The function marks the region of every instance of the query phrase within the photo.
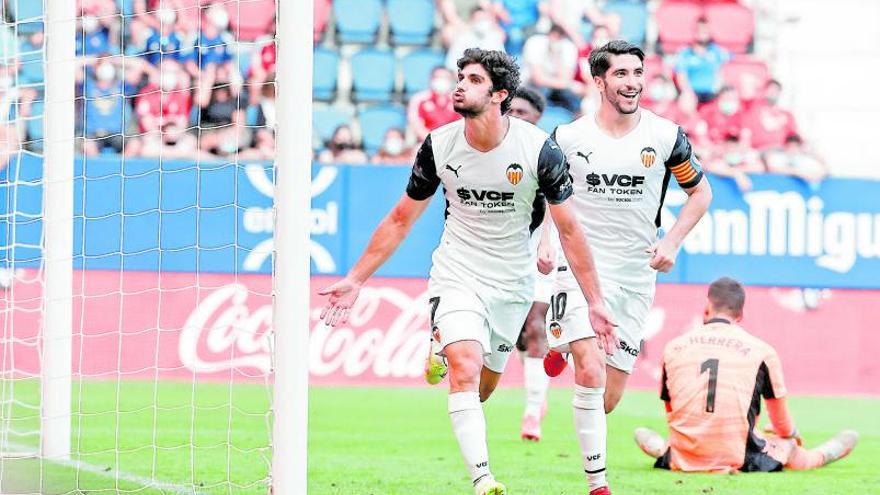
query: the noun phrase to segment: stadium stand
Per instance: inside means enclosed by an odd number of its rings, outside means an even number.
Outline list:
[[[406,117],[405,110],[397,105],[387,104],[381,104],[368,107],[361,111],[359,116],[363,145],[365,149],[368,153],[375,153],[381,145],[386,132],[389,128],[396,127],[404,128],[406,125]]]
[[[445,53],[437,50],[425,49],[411,52],[401,59],[401,68],[403,75],[403,86],[404,94],[407,99],[417,92],[426,89],[429,85],[431,72],[435,67],[444,65]]]
[[[396,44],[427,45],[434,30],[435,16],[433,0],[387,0],[387,12],[392,40]]]
[[[356,44],[370,44],[376,41],[383,15],[383,6],[380,0],[334,0],[333,11],[336,22],[337,35],[340,42]]]
[[[331,107],[315,107],[313,113],[313,121],[314,141],[316,145],[316,149],[322,149],[324,145],[331,137],[336,128],[341,125],[346,124],[351,120],[351,116],[347,113],[337,108]]]
[[[320,101],[330,101],[334,99],[336,94],[338,79],[338,70],[340,58],[337,52],[324,48],[316,48],[314,52],[313,89],[313,98]]]
[[[619,37],[636,44],[643,45],[646,37],[646,30],[649,14],[645,3],[637,0],[610,0],[603,9],[606,14],[617,14],[622,20]]]
[[[556,106],[548,106],[545,110],[537,124],[539,128],[551,134],[557,126],[570,122],[573,118],[573,114],[564,108]]]
[[[664,54],[674,53],[690,43],[693,39],[696,22],[703,14],[702,8],[698,3],[674,1],[666,1],[659,6],[654,16],[658,27],[659,46]]]
[[[352,73],[353,91],[354,99],[359,102],[379,101],[384,102],[390,101],[394,90],[396,75],[396,60],[392,51],[369,48],[364,48],[353,55],[350,60]]]
[[[715,3],[706,5],[704,14],[708,21],[714,41],[731,52],[739,54],[745,53],[752,41],[755,23],[754,14],[750,9],[737,3],[726,2],[728,3]]]

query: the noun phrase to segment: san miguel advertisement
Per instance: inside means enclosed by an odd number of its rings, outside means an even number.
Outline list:
[[[93,379],[140,378],[263,381],[271,378],[271,277],[273,180],[271,164],[98,158],[77,161],[74,207],[74,371],[78,377]],[[880,313],[880,201],[880,182],[831,179],[815,191],[789,177],[755,176],[753,190],[743,195],[724,179],[711,178],[715,195],[711,209],[683,245],[674,273],[662,276],[638,365],[630,383],[637,387],[655,387],[663,344],[698,323],[707,283],[723,274],[738,278],[749,286],[745,328],[773,344],[782,356],[789,388],[799,393],[880,394],[880,362],[871,355],[880,343],[875,327]],[[317,319],[324,301],[313,293],[345,273],[361,253],[373,229],[403,191],[409,172],[406,167],[314,166],[311,191],[312,314],[310,328],[285,331],[311,331],[308,367],[314,384],[420,386],[428,339],[426,281],[431,255],[443,226],[443,198],[434,200],[402,246],[364,290],[347,325],[331,330]],[[42,164],[37,157],[23,155],[0,173],[0,261],[5,273],[16,273],[10,285],[0,292],[0,322],[5,330],[0,348],[15,361],[4,364],[4,371],[26,376],[39,373],[39,319],[41,295]],[[671,188],[662,213],[663,225],[670,226],[684,201],[684,192]],[[520,360],[512,358],[503,383],[513,386],[522,380]],[[554,383],[569,385],[569,374]]]

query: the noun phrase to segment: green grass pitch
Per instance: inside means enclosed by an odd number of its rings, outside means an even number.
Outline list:
[[[4,459],[0,476],[0,493],[184,493],[180,487],[203,494],[264,493],[268,462],[267,389],[259,385],[182,384],[178,383],[102,382],[74,386],[74,448],[80,459],[99,469],[98,474],[28,459]],[[435,388],[395,389],[314,388],[310,396],[309,490],[312,495],[390,495],[395,494],[448,495],[473,493],[449,426],[443,385]],[[819,471],[731,475],[685,475],[654,470],[632,440],[632,429],[643,425],[664,431],[661,405],[654,392],[628,391],[617,410],[609,418],[609,480],[615,494],[880,494],[880,400],[861,398],[792,397],[792,413],[808,447],[820,443],[841,429],[855,428],[862,436],[852,456]],[[518,436],[524,391],[500,388],[486,405],[493,474],[507,485],[510,495],[586,494],[577,444],[573,434],[569,389],[551,389],[549,413],[544,421],[544,440],[537,444],[523,443]],[[35,411],[20,407],[4,408],[3,417],[17,432],[35,428]],[[36,404],[36,384],[16,383],[15,397],[25,404]],[[154,473],[165,489],[147,488],[143,482]],[[34,445],[34,437],[8,438],[12,442]]]

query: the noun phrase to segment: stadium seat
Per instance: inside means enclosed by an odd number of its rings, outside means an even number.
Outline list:
[[[354,54],[351,58],[351,63],[354,99],[358,101],[389,101],[394,88],[395,80],[395,71],[396,61],[391,51],[366,48]]]
[[[713,39],[718,44],[734,53],[745,53],[752,41],[755,27],[754,13],[748,7],[735,3],[714,3],[706,6],[705,13]]]
[[[336,94],[339,62],[339,56],[335,51],[322,48],[316,48],[314,52],[313,69],[313,98],[322,101],[329,101],[334,99]]]
[[[43,140],[44,136],[43,125],[43,120],[44,102],[39,100],[33,102],[31,109],[32,115],[26,119],[26,124],[28,148],[34,151],[41,151],[43,148]]]
[[[332,136],[338,126],[349,123],[351,119],[347,113],[334,107],[328,107],[326,108],[315,108],[313,112],[313,121],[314,141],[322,147]]]
[[[336,26],[338,34],[338,38],[341,43],[370,44],[375,42],[382,19],[382,5],[380,0],[334,0],[333,5],[333,10],[336,21]]]
[[[43,11],[43,2],[32,0],[12,0],[8,3],[11,10],[13,22],[23,22],[28,20],[41,22],[44,20]]]
[[[655,54],[646,54],[644,62],[644,75],[645,81],[650,81],[655,76],[661,74],[671,78],[670,72],[664,64],[662,57]]]
[[[615,13],[621,18],[621,26],[619,37],[633,43],[640,45],[644,44],[646,33],[647,22],[649,17],[647,7],[644,2],[629,0],[610,0],[603,9],[606,14]]]
[[[314,40],[317,44],[322,38],[328,22],[332,8],[332,4],[331,0],[314,0],[314,23],[313,27],[314,31]]]
[[[392,42],[395,44],[428,45],[434,29],[435,16],[433,0],[387,0],[387,10]]]
[[[436,50],[425,49],[412,52],[406,56],[401,60],[401,64],[403,75],[404,92],[407,98],[411,97],[414,93],[426,89],[429,85],[431,72],[435,67],[444,65],[445,57],[444,53]]]
[[[546,132],[551,133],[557,126],[571,122],[573,118],[573,114],[564,108],[555,106],[547,106],[540,120],[538,121],[537,126]]]
[[[230,23],[230,30],[237,39],[241,41],[252,41],[264,35],[268,34],[267,29],[275,15],[275,0],[242,0],[233,2],[226,2],[225,6],[229,15]]]
[[[746,56],[739,56],[722,66],[722,77],[726,84],[734,86],[737,88],[740,94],[752,94],[764,86],[770,78],[770,72],[768,67],[764,61]]]
[[[406,116],[404,108],[394,105],[378,105],[369,107],[360,112],[359,119],[363,144],[368,153],[373,153],[378,150],[382,143],[385,134],[389,128],[398,127],[402,129],[406,129]]]
[[[663,53],[672,54],[692,42],[695,34],[696,21],[703,15],[702,6],[694,3],[667,0],[656,10],[655,19],[657,24],[659,41]]]

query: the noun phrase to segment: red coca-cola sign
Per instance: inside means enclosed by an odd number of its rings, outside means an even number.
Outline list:
[[[271,279],[265,275],[247,275],[90,271],[75,273],[73,360],[73,377],[89,379],[143,379],[267,381],[272,378]],[[797,393],[880,394],[880,363],[872,354],[880,343],[880,337],[870,324],[880,316],[876,292],[835,290],[818,293],[818,306],[807,304],[801,292],[793,289],[749,288],[744,327],[775,346],[782,359],[789,389]],[[364,288],[347,324],[336,328],[325,327],[318,317],[325,300],[315,292],[336,279],[325,277],[313,277],[309,328],[310,336],[308,365],[314,385],[354,385],[423,386],[422,371],[428,344],[428,310],[425,279],[374,279]],[[37,272],[21,272],[12,288],[0,294],[0,322],[5,330],[0,345],[7,359],[1,363],[6,376],[26,376],[40,373],[39,340],[41,289]],[[654,389],[660,374],[659,360],[665,342],[699,324],[705,296],[704,286],[661,285],[645,329],[646,342],[628,386]],[[523,376],[519,359],[511,357],[502,385],[521,385]],[[567,387],[571,382],[570,372],[553,382]]]

